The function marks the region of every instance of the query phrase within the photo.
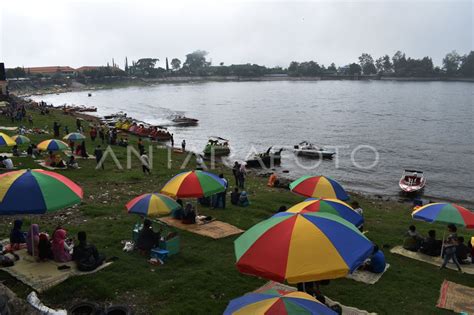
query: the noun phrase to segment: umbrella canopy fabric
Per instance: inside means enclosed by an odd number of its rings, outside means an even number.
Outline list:
[[[324,315],[335,315],[337,313],[318,301],[313,297],[306,293],[300,292],[292,292],[284,294],[270,292],[258,293],[251,293],[230,301],[229,304],[224,312],[224,315],[262,314],[269,315],[303,314]]]
[[[419,208],[412,213],[412,218],[432,223],[435,222],[450,224],[454,224],[460,226],[470,229],[474,229],[474,213],[465,208],[455,204],[443,203],[431,203]]]
[[[4,215],[23,214],[39,214],[60,209],[80,203],[83,197],[83,193],[82,188],[64,176],[56,173],[39,169],[21,170],[8,172],[0,175],[0,214]]]
[[[238,270],[243,273],[253,275],[280,282],[286,281],[293,283],[331,279],[343,277],[357,269],[373,251],[373,244],[353,224],[333,214],[318,212],[295,213],[281,212],[249,229],[234,242],[234,246]]]
[[[292,182],[289,187],[292,192],[299,194],[303,196],[317,198],[330,198],[344,200],[348,200],[349,197],[341,185],[334,180],[328,177],[322,176],[303,176],[298,179]]]
[[[18,145],[25,144],[30,142],[30,139],[27,137],[23,135],[16,135],[11,138],[15,141],[15,143]]]
[[[171,198],[162,194],[154,193],[147,193],[149,194],[144,194],[133,199],[126,204],[126,207],[129,213],[131,213],[148,216],[150,217],[153,216],[165,215],[170,213],[174,210],[181,208],[181,205]]]
[[[9,136],[7,134],[0,132],[0,146],[14,146],[16,144],[14,140]]]
[[[196,198],[207,197],[226,190],[225,183],[221,178],[211,173],[198,170],[194,171],[190,171],[181,173],[175,176],[166,183],[161,192],[167,195],[179,198]]]
[[[54,139],[49,139],[51,140],[47,140],[43,141],[37,145],[38,150],[43,151],[61,151],[69,149],[69,145],[64,142],[60,140]]]
[[[86,139],[86,138],[83,134],[76,132],[72,133],[70,133],[63,137],[63,140],[70,141],[82,141]]]
[[[322,212],[334,214],[339,216],[353,224],[357,227],[364,223],[364,218],[355,211],[346,203],[337,199],[325,199],[309,198],[304,201],[297,204],[288,209],[287,212],[295,213],[318,212]]]

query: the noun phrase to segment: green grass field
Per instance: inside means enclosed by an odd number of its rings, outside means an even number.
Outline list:
[[[117,170],[110,160],[106,160],[106,170],[95,170],[95,160],[79,160],[81,170],[68,170],[60,172],[84,188],[84,199],[73,221],[62,223],[72,236],[82,229],[88,233],[88,239],[107,255],[120,257],[113,265],[93,275],[72,278],[40,295],[43,302],[48,306],[67,307],[75,300],[92,300],[104,304],[116,303],[132,305],[137,314],[218,314],[223,312],[229,300],[240,296],[264,284],[265,280],[239,274],[234,265],[233,237],[216,240],[181,231],[181,253],[170,258],[164,266],[151,266],[146,258],[136,253],[123,253],[121,240],[130,240],[132,228],[139,218],[126,213],[124,206],[127,201],[142,193],[158,191],[169,178],[179,172],[185,155],[173,154],[171,169],[167,168],[167,151],[163,149],[154,149],[152,176],[143,175],[137,157],[130,169]],[[332,280],[329,286],[323,288],[324,294],[341,303],[381,314],[449,314],[435,307],[439,294],[440,286],[444,279],[474,287],[474,276],[462,274],[449,270],[441,271],[435,266],[390,254],[388,249],[384,249],[390,268],[376,285],[368,285],[345,279]],[[247,183],[251,206],[246,208],[233,207],[228,200],[226,210],[199,208],[201,212],[241,228],[246,229],[270,216],[282,205],[290,206],[305,199],[286,190],[267,188],[265,178],[249,176]],[[410,216],[411,204],[374,200],[353,194],[351,199],[359,201],[365,213],[367,236],[380,246],[385,245],[394,246],[402,243],[403,234],[413,221]],[[49,116],[42,116],[33,111],[34,127],[52,126],[54,120],[75,130],[75,118],[54,110]],[[39,223],[42,230],[50,231],[61,221],[54,215],[24,217],[26,230],[30,222]],[[25,296],[32,290],[1,271],[0,280],[21,296]],[[440,236],[445,226],[416,222],[417,229],[425,235],[429,229],[435,228]],[[39,167],[29,158],[16,158],[13,163],[21,168],[35,168]],[[0,232],[2,237],[7,237],[13,217],[5,217]],[[114,147],[118,159],[125,165],[127,151],[123,148]],[[213,172],[223,172],[233,187],[233,179],[229,170],[221,166]],[[52,136],[30,136],[37,143]],[[14,125],[4,118],[0,118],[0,126],[10,126]],[[88,140],[88,152],[93,153],[94,145]],[[466,231],[460,230],[460,235],[469,236]],[[130,136],[131,144],[135,145],[136,139]],[[194,158],[188,168],[193,169]],[[10,149],[2,147],[0,153]]]

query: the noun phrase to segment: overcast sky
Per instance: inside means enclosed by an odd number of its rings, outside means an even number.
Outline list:
[[[1,3],[0,61],[4,61],[7,67],[24,66],[68,65],[74,67],[85,65],[104,65],[113,58],[123,68],[125,56],[131,61],[143,57],[155,57],[160,59],[162,66],[166,57],[184,60],[187,53],[199,49],[208,51],[213,64],[256,63],[271,66],[279,65],[286,67],[292,60],[301,61],[314,60],[325,65],[335,62],[338,66],[354,62],[361,53],[366,52],[376,57],[386,54],[392,55],[399,49],[409,56],[419,58],[427,55],[432,57],[435,65],[439,65],[446,52],[456,50],[463,55],[473,49],[473,1],[382,1],[303,1],[233,0],[207,1],[203,0],[187,1],[174,0],[164,1],[120,1],[100,0],[80,1],[23,0],[7,1]]]

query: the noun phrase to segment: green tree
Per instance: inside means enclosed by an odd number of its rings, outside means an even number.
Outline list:
[[[377,59],[375,65],[378,73],[389,73],[391,72],[393,67],[389,56],[387,55],[385,55]]]
[[[26,75],[26,74],[24,69],[20,67],[15,67],[17,68],[6,69],[6,77],[9,78],[15,78],[17,79],[21,77],[25,77]]]
[[[396,75],[400,75],[401,76],[405,75],[406,72],[407,62],[405,54],[400,51],[397,51],[392,58],[393,66],[394,71]]]
[[[371,55],[366,53],[363,53],[359,58],[359,63],[361,67],[363,72],[365,75],[369,75],[377,73],[377,70],[374,64],[374,61]]]
[[[459,69],[459,73],[464,76],[469,77],[474,77],[474,51],[471,51],[469,54],[462,57],[462,61],[461,65]]]
[[[171,61],[171,66],[174,71],[178,71],[180,69],[181,65],[181,61],[177,58],[173,58]]]
[[[336,72],[337,70],[335,63],[331,63],[331,65],[326,69],[331,72]]]
[[[360,65],[355,63],[353,63],[349,65],[349,73],[350,75],[354,75],[356,74],[360,75],[362,71],[362,69]]]
[[[198,50],[186,55],[186,60],[183,65],[184,69],[191,74],[204,74],[205,70],[204,68],[211,66],[210,65],[210,61],[209,63],[206,59],[207,54],[208,56],[208,52],[200,50]]]
[[[453,51],[447,54],[443,60],[443,68],[449,76],[450,75],[456,74],[462,60],[461,56],[454,50]]]

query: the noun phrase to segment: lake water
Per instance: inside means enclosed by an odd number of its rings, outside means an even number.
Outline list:
[[[291,147],[303,140],[330,148],[339,147],[336,160],[321,162],[297,158],[289,151],[284,154],[280,170],[289,170],[288,176],[295,177],[306,174],[324,174],[337,180],[346,188],[365,193],[396,197],[399,191],[398,181],[404,168],[412,168],[426,172],[427,183],[423,198],[436,198],[455,201],[469,205],[474,205],[474,189],[473,84],[458,82],[395,82],[373,81],[324,81],[302,82],[279,81],[275,82],[218,82],[173,84],[94,91],[92,97],[88,97],[85,91],[33,97],[57,105],[66,104],[80,104],[96,106],[100,116],[126,110],[129,116],[152,123],[161,124],[170,124],[170,116],[178,112],[200,120],[197,127],[169,127],[175,135],[176,145],[186,138],[189,148],[198,151],[202,150],[209,136],[220,136],[230,140],[233,154],[232,159],[244,159],[253,149],[264,152],[270,145]],[[374,149],[379,153],[379,160],[373,168],[367,168],[376,162]]]

